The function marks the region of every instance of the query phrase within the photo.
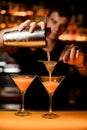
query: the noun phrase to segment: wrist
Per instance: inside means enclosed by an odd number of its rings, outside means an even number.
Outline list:
[[[82,70],[80,69],[84,69],[87,68],[87,63],[86,62],[81,65],[79,66],[74,65],[74,68]]]
[[[75,66],[73,67],[78,70],[82,70],[85,69],[85,66],[81,67]]]

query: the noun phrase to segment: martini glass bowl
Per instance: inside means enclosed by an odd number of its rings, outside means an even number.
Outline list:
[[[49,74],[49,80],[51,80],[51,76],[54,69],[57,63],[57,61],[51,61],[47,60],[49,61],[43,60],[39,60],[39,62],[42,62],[45,66]]]

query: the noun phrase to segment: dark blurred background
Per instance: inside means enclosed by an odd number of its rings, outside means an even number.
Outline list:
[[[24,20],[28,18],[31,18],[35,20],[42,20],[45,15],[46,12],[49,7],[50,9],[50,5],[54,4],[52,3],[56,3],[58,4],[60,2],[65,5],[66,5],[66,4],[72,8],[73,12],[76,17],[77,17],[77,15],[79,20],[76,21],[80,21],[82,25],[82,27],[87,27],[87,15],[86,11],[87,13],[86,1],[84,0],[49,0],[51,1],[43,0],[28,0],[30,1],[24,0],[0,0],[0,29],[2,29],[8,27],[12,27],[16,25],[17,24],[19,24]],[[35,18],[38,17],[37,19]],[[45,7],[45,11],[44,9]],[[30,12],[31,11],[33,12]]]

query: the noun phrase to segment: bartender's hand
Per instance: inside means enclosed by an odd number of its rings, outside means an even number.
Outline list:
[[[40,30],[45,30],[45,34],[47,37],[50,33],[50,29],[48,28],[46,28],[46,23],[43,21],[37,22],[39,23],[33,22],[32,21],[28,19],[28,20],[25,21],[21,23],[18,27],[18,31],[20,31],[20,32],[27,28],[28,28],[30,33],[33,33],[36,28],[39,27],[42,29]],[[32,50],[36,50],[36,48],[31,48]]]
[[[18,27],[18,31],[22,31],[27,28],[29,28],[29,32],[33,33],[32,32],[36,29],[34,28],[39,27],[43,30],[45,29],[45,23],[42,21],[38,23],[34,22],[32,22],[32,21],[28,19],[28,20],[25,21],[21,23]]]
[[[62,62],[67,63],[74,66],[80,73],[80,74],[85,75],[87,76],[87,58],[86,60],[85,55],[83,51],[77,46],[73,44],[69,45],[66,45],[60,56],[59,60],[64,61]]]

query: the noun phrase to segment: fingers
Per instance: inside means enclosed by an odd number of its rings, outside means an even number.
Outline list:
[[[26,20],[26,21],[20,24],[18,28],[18,31],[22,31],[27,28],[29,28],[29,32],[31,32],[32,33],[35,29],[37,25],[36,22],[31,22],[31,20]]]
[[[79,47],[75,45],[71,44],[73,45],[66,45],[62,53],[61,54],[60,58],[58,59],[61,60],[65,63],[71,64],[72,65],[77,64],[83,62],[84,56],[84,54],[80,48],[79,50]]]
[[[75,62],[73,61],[79,57],[80,48],[79,47],[74,45],[74,46],[71,47],[70,54],[70,58],[71,62]]]
[[[78,67],[82,67],[84,65],[85,59],[85,54],[81,51],[83,50],[78,49],[80,50],[77,50],[76,55],[76,64],[74,64]]]
[[[81,49],[78,49],[76,53],[76,58],[77,58],[83,55],[85,56]]]
[[[37,23],[35,22],[31,22],[29,26],[29,32],[32,33],[35,29],[37,27]]]
[[[45,28],[45,23],[42,21],[38,23],[34,22],[31,21],[31,20],[27,20],[23,22],[18,26],[18,31],[22,31],[27,28],[29,28],[29,32],[32,33],[35,29],[36,27],[40,27],[43,31]]]
[[[70,45],[66,45],[61,54],[59,60],[65,61],[66,58],[66,62],[68,57],[66,56],[69,55],[69,48],[68,50],[69,46]]]
[[[21,23],[18,27],[18,31],[22,31],[28,27],[29,27],[29,25],[31,22],[31,20],[26,20],[26,21]]]
[[[45,28],[45,23],[42,21],[37,24],[40,28],[41,27],[42,30],[46,29]]]

